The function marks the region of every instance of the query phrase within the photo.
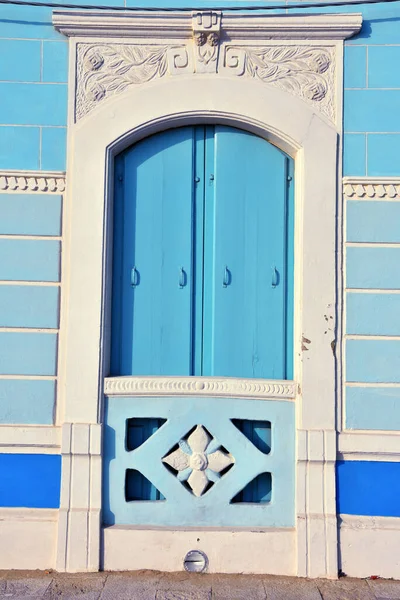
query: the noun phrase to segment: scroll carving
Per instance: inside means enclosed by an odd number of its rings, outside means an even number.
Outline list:
[[[120,93],[130,86],[145,83],[155,78],[162,78],[170,70],[171,74],[175,74],[180,69],[188,67],[189,63],[186,47],[182,45],[175,46],[159,45],[100,44],[91,45],[79,44],[77,51],[77,77],[76,116],[77,120],[85,115],[103,99],[111,97]]]
[[[196,13],[193,17],[193,39],[181,44],[160,45],[119,43],[87,44],[80,43],[77,47],[77,85],[75,115],[77,120],[83,117],[102,101],[125,91],[128,87],[145,83],[157,78],[192,73],[247,77],[275,86],[299,97],[322,112],[331,120],[335,121],[335,48],[330,46],[282,45],[273,44],[260,46],[220,43],[220,15],[216,13]]]
[[[222,69],[227,73],[230,72],[238,76],[247,76],[278,87],[292,94],[299,96],[305,101],[314,105],[318,103],[320,111],[334,121],[335,112],[333,95],[334,91],[334,56],[331,48],[310,46],[270,46],[265,47],[226,45],[225,49]]]

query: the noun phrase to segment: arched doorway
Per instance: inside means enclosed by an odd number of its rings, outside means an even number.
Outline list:
[[[264,139],[236,128],[218,125],[181,127],[157,133],[124,150],[115,160],[114,231],[111,354],[111,376],[173,377],[186,376],[280,380],[293,379],[293,160]],[[107,526],[225,526],[293,527],[295,515],[294,492],[294,406],[290,403],[212,398],[188,400],[184,398],[163,399],[151,398],[106,399],[105,417],[103,522]],[[112,551],[112,542],[105,544],[105,553]]]
[[[271,405],[296,414],[296,503],[295,526],[279,528],[279,520],[266,530],[247,522],[246,527],[217,529],[198,524],[198,528],[110,526],[103,529],[104,568],[114,569],[151,568],[165,570],[181,570],[183,550],[200,544],[210,557],[210,570],[217,572],[264,572],[286,574],[336,574],[336,518],[334,506],[324,504],[327,486],[333,485],[335,437],[334,358],[329,339],[319,322],[334,305],[336,173],[332,167],[336,160],[337,131],[301,101],[281,91],[246,80],[193,75],[140,86],[103,105],[71,129],[71,143],[74,150],[68,186],[67,223],[69,253],[64,255],[69,294],[64,309],[65,333],[59,358],[64,367],[59,376],[65,412],[60,413],[66,437],[70,430],[77,436],[89,432],[90,493],[88,500],[75,494],[80,485],[77,478],[86,463],[72,461],[65,445],[63,480],[69,495],[63,496],[59,525],[59,551],[56,558],[59,570],[91,570],[99,567],[101,515],[106,508],[101,495],[101,472],[104,454],[100,439],[107,417],[102,408],[110,399],[121,404],[133,397],[145,412],[152,397],[158,397],[168,418],[171,403],[180,404],[177,429],[170,429],[170,447],[190,432],[193,422],[182,419],[189,405],[197,412],[196,423],[202,422],[214,436],[220,436],[214,425],[223,417],[214,412],[229,406],[228,418],[248,419],[251,404]],[[193,123],[220,123],[249,130],[285,150],[296,160],[296,239],[294,380],[290,381],[212,377],[110,377],[108,354],[110,326],[108,312],[112,268],[107,256],[112,244],[113,171],[114,157],[129,146],[156,132]],[[216,484],[204,497],[218,514],[231,519],[223,505],[212,502],[225,486],[226,498],[234,496],[234,470]],[[301,334],[313,342],[302,360]],[[134,510],[141,523],[148,522],[141,511],[149,504],[144,502]],[[76,547],[82,548],[83,529],[89,549],[86,555],[76,553]],[[331,453],[321,460],[321,437]],[[178,514],[192,518],[185,505],[179,502]],[[146,461],[154,469],[165,469],[162,461]],[[312,498],[305,484],[313,476]],[[151,502],[153,512],[167,504]],[[181,485],[181,499],[192,497]],[[230,432],[245,439],[233,424]],[[266,419],[254,410],[253,420]],[[288,440],[287,429],[281,439],[284,447]],[[230,440],[227,450],[238,455]],[[293,493],[283,493],[284,498],[292,501]],[[155,433],[147,443],[157,440]],[[244,506],[232,507],[241,512]],[[160,549],[168,546],[168,554]]]
[[[213,125],[170,129],[145,139],[121,153],[115,162],[114,227],[111,376],[209,376],[278,379],[293,379],[293,160],[262,138],[232,127]]]

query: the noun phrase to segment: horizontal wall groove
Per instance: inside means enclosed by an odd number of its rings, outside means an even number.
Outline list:
[[[67,125],[56,125],[40,124],[32,123],[34,124],[14,123],[0,123],[0,127],[6,127],[4,128],[10,127],[31,128],[53,129],[67,129]]]
[[[400,340],[400,335],[378,335],[356,334],[345,334],[344,337],[348,340],[378,340],[382,341],[387,340]]]
[[[400,196],[397,196],[392,198],[388,196],[378,197],[368,197],[362,196],[364,197],[351,196],[353,197],[348,197],[346,198],[347,202],[367,202],[365,203],[372,202],[380,202],[384,203],[386,202],[392,204],[398,202],[400,202]]]
[[[345,386],[348,387],[360,387],[369,388],[380,387],[385,388],[400,387],[400,383],[395,383],[397,382],[392,383],[382,382],[375,383],[367,382],[345,382]]]
[[[34,85],[62,85],[66,86],[68,82],[64,82],[42,81],[30,81],[10,80],[0,80],[0,83],[3,84]]]
[[[60,287],[61,287],[61,282],[34,281],[16,280],[0,280],[0,285],[4,285],[27,286]]]
[[[8,379],[17,380],[29,380],[50,381],[55,381],[57,380],[57,376],[47,375],[8,375],[0,374],[0,380],[4,379],[5,380],[10,380]]]
[[[352,294],[400,294],[400,290],[398,287],[397,289],[393,288],[392,289],[368,288],[362,289],[364,288],[345,288],[345,292]]]
[[[350,242],[350,241],[345,243],[346,248],[347,247],[370,248],[400,248],[400,242]]]
[[[46,334],[48,333],[53,334],[57,334],[59,333],[59,329],[49,328],[43,328],[21,327],[1,327],[0,325],[0,332],[2,333],[6,332],[11,333],[42,333]]]
[[[14,234],[0,234],[0,239],[16,239],[33,240],[58,241],[62,241],[62,237],[60,236],[50,236],[52,235],[47,236],[43,235],[39,236],[34,235]]]

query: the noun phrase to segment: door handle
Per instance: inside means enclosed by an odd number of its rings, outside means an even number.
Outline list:
[[[136,287],[138,285],[139,281],[138,272],[135,266],[131,269],[131,285],[132,287]]]
[[[275,266],[272,269],[272,282],[271,284],[273,288],[276,288],[278,286],[279,282],[279,273]]]
[[[180,289],[181,289],[186,286],[187,280],[186,273],[182,266],[180,269],[179,280],[179,285]]]
[[[223,287],[225,288],[229,286],[231,282],[231,274],[227,266],[225,266],[223,280]]]

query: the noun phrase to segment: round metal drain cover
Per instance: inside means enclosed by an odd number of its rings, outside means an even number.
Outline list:
[[[184,567],[186,571],[191,572],[201,572],[205,571],[208,565],[208,558],[206,554],[201,551],[197,550],[192,550],[187,553],[184,560]]]

